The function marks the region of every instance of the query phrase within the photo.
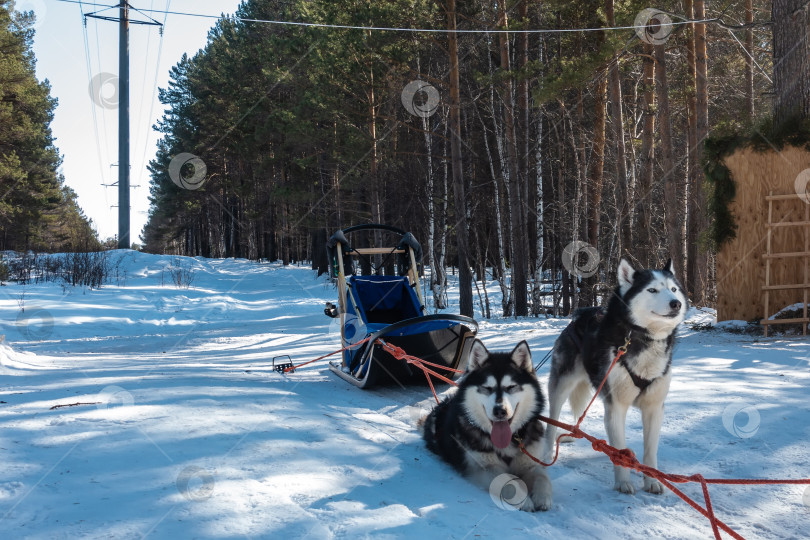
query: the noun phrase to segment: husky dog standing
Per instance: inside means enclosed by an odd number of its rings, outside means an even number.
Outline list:
[[[671,365],[676,329],[685,318],[687,299],[674,275],[671,259],[661,270],[636,270],[623,258],[618,267],[618,284],[605,312],[600,308],[586,308],[576,312],[571,323],[557,339],[553,348],[549,386],[550,418],[558,420],[564,401],[569,400],[576,420],[580,417],[592,395],[592,389],[601,383],[618,349],[629,338],[629,346],[612,371],[602,391],[605,410],[605,426],[610,445],[620,449],[626,448],[625,433],[626,412],[631,405],[640,409],[642,414],[644,449],[643,464],[657,468],[657,452],[665,398],[668,392],[672,375]],[[629,470],[617,465],[614,469],[616,489],[624,493],[635,493]],[[553,458],[556,429],[549,425],[544,444],[544,456],[548,462]],[[644,491],[659,494],[664,491],[661,482],[644,476]]]
[[[480,340],[476,340],[471,349],[467,372],[460,382],[456,393],[439,404],[424,418],[423,435],[428,448],[483,488],[492,490],[493,480],[505,473],[518,476],[525,484],[528,495],[512,505],[526,511],[549,510],[553,491],[545,469],[523,454],[517,445],[520,440],[531,455],[538,455],[542,445],[543,425],[538,418],[544,409],[545,401],[533,367],[529,347],[525,341],[519,343],[511,353],[489,353]]]

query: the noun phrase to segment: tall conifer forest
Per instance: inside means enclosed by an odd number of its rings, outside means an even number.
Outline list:
[[[576,280],[563,270],[566,257],[598,257],[602,268],[615,268],[621,256],[640,266],[662,265],[670,256],[695,302],[712,303],[715,246],[712,240],[711,186],[704,182],[704,143],[711,134],[758,124],[773,115],[771,2],[736,1],[720,9],[698,0],[664,3],[651,11],[645,2],[606,0],[578,2],[520,0],[502,3],[411,0],[247,0],[232,18],[220,19],[210,31],[206,46],[193,56],[183,56],[172,69],[169,86],[159,91],[166,112],[155,127],[162,135],[151,171],[151,211],[143,239],[147,250],[197,256],[322,262],[324,241],[335,229],[378,221],[411,231],[424,243],[433,293],[440,304],[446,271],[457,272],[458,261],[465,261],[475,279],[496,278],[505,293],[497,315],[538,314],[551,279],[560,311],[594,303],[616,276],[602,273]],[[259,22],[284,20],[333,26],[294,26]]]

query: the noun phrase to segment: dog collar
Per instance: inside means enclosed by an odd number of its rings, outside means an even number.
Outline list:
[[[628,337],[633,334],[640,334],[640,338],[652,341],[652,336],[650,332],[645,328],[641,326],[632,323],[628,323],[629,329],[628,333]]]

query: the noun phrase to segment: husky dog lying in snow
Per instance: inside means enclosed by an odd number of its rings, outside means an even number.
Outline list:
[[[537,464],[520,451],[517,441],[522,441],[527,451],[534,455],[539,455],[544,428],[537,416],[543,412],[545,401],[533,367],[529,347],[525,341],[519,343],[511,353],[490,353],[480,340],[476,340],[471,349],[467,372],[460,382],[456,393],[439,404],[423,420],[423,435],[428,448],[480,486],[493,492],[495,481],[500,475],[507,474],[519,477],[526,486],[522,496],[515,494],[508,502],[524,511],[549,510],[553,493],[545,468]]]
[[[626,448],[625,435],[626,412],[631,405],[641,409],[643,428],[644,450],[643,464],[657,468],[657,454],[664,404],[672,376],[671,365],[677,327],[684,319],[687,307],[687,299],[674,275],[671,260],[660,270],[636,270],[623,258],[618,269],[618,284],[605,312],[600,308],[585,308],[575,313],[572,321],[554,343],[549,384],[550,419],[558,419],[564,402],[569,399],[575,420],[579,418],[592,396],[592,385],[595,389],[602,381],[619,348],[629,337],[630,343],[626,353],[613,369],[601,393],[605,408],[605,427],[610,445],[620,449]],[[630,494],[636,492],[627,468],[615,466],[615,489]],[[544,443],[544,458],[548,461],[553,458],[556,428],[549,426]],[[662,483],[644,476],[644,490],[658,494],[663,492]]]

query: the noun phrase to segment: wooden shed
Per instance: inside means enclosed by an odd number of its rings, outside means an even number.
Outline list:
[[[810,264],[810,203],[806,194],[797,192],[797,178],[810,180],[810,150],[788,146],[779,151],[760,152],[749,148],[742,148],[725,158],[724,162],[731,172],[736,188],[736,196],[729,207],[735,218],[737,229],[736,238],[722,246],[717,255],[717,320],[757,320],[766,319],[785,307],[804,302],[803,316],[806,330]]]

